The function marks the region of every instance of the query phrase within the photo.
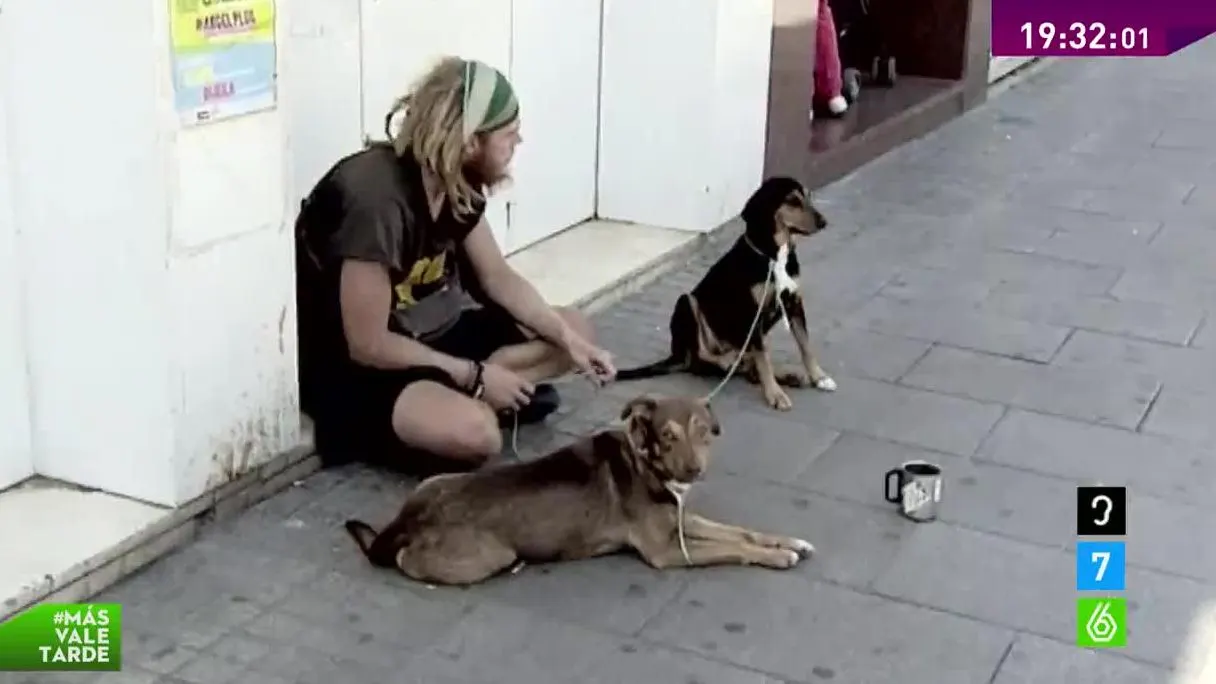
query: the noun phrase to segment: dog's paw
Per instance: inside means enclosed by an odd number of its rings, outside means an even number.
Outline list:
[[[802,560],[802,556],[795,551],[785,549],[771,550],[767,555],[763,565],[775,569],[786,569],[793,568]]]
[[[770,407],[780,411],[787,411],[792,409],[793,404],[788,395],[779,388],[774,391],[765,393],[765,399]]]
[[[829,376],[825,375],[814,382],[814,386],[821,391],[832,392],[836,390],[838,386],[835,380]]]
[[[808,541],[796,538],[789,538],[785,540],[784,547],[798,554],[802,558],[808,558],[815,553],[815,547]]]

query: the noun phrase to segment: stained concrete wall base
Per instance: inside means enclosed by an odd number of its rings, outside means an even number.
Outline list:
[[[228,519],[256,503],[306,478],[319,468],[320,461],[310,443],[278,455],[258,467],[176,509],[169,509],[158,519],[102,553],[84,559],[60,573],[47,575],[39,582],[26,586],[15,596],[6,597],[0,607],[0,620],[4,620],[35,604],[45,602],[72,602],[87,599],[196,537],[210,524]]]

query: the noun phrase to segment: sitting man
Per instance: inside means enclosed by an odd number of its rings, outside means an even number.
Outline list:
[[[506,261],[483,215],[487,193],[508,178],[508,167],[520,138],[518,102],[506,76],[484,63],[446,57],[396,103],[387,121],[403,111],[400,127],[389,143],[374,143],[334,164],[303,202],[297,224],[297,275],[302,408],[315,422],[317,446],[327,465],[357,460],[410,469],[412,455],[430,457],[425,468],[467,469],[501,453],[501,425],[541,420],[558,406],[554,387],[535,383],[577,370],[605,382],[615,374],[610,355],[592,343],[589,323],[576,311],[552,308]]]

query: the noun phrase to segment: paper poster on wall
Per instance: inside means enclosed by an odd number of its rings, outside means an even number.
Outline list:
[[[191,125],[215,121],[273,108],[276,102],[275,0],[167,0],[170,4],[171,38],[175,107],[184,125]]]

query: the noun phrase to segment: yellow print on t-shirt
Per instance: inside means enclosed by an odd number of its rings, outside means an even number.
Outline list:
[[[408,307],[417,303],[414,290],[415,287],[424,288],[443,279],[446,272],[446,259],[447,253],[443,252],[433,257],[424,257],[414,262],[406,278],[394,287],[398,302],[395,308],[400,309]],[[431,293],[427,292],[419,296],[425,297]]]

